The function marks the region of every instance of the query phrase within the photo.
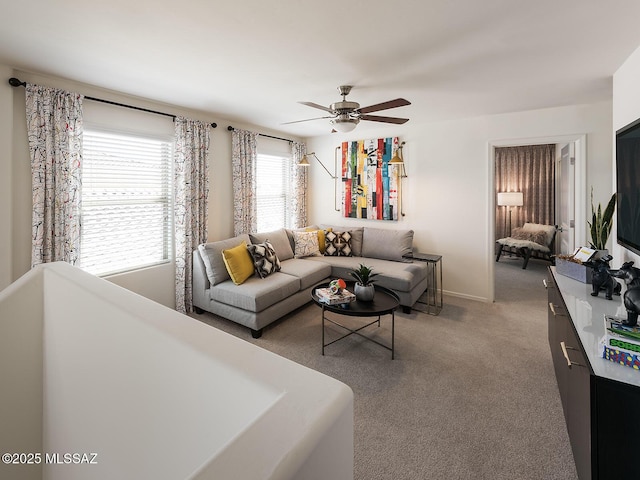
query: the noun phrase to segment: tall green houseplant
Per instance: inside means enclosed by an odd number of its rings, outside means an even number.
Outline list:
[[[591,240],[590,244],[591,248],[598,250],[604,250],[612,228],[612,219],[616,204],[616,193],[613,194],[606,207],[603,212],[599,203],[596,211],[593,201],[593,187],[591,190],[591,199],[592,221],[588,223],[590,231]]]

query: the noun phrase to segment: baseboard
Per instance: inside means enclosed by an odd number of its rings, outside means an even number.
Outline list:
[[[449,290],[444,290],[442,295],[466,299],[486,303],[491,303],[491,302],[487,297],[483,297],[465,294],[457,292],[447,291]],[[446,299],[444,303],[446,304]]]

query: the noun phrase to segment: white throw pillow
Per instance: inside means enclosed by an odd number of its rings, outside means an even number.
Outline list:
[[[295,250],[294,254],[295,258],[301,258],[311,256],[317,256],[321,255],[319,249],[319,244],[317,232],[307,232],[293,231]]]

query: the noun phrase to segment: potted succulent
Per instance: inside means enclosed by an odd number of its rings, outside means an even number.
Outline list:
[[[363,263],[357,268],[352,270],[351,275],[356,281],[354,288],[354,294],[356,295],[356,299],[360,301],[373,301],[375,290],[373,283],[374,282],[373,277],[377,276],[377,273],[372,273],[372,268],[364,265]]]
[[[616,193],[613,194],[606,207],[603,212],[599,203],[596,211],[593,201],[593,187],[591,190],[591,199],[592,221],[588,222],[591,239],[590,244],[591,248],[602,251],[606,251],[599,256],[607,254],[605,247],[611,231],[613,214],[616,206]]]

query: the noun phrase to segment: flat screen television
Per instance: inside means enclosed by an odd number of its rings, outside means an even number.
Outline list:
[[[617,243],[640,256],[640,118],[634,122],[624,127],[616,132],[616,173],[617,195]]]

